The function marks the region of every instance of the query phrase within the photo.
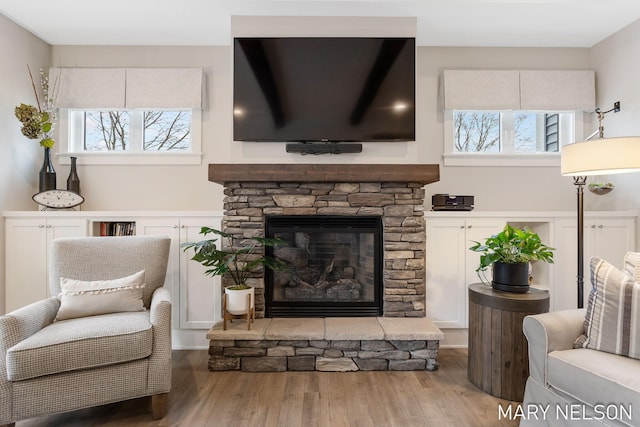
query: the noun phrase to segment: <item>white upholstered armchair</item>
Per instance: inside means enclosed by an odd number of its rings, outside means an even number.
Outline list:
[[[26,306],[0,317],[0,425],[12,425],[15,421],[47,414],[65,412],[145,396],[152,396],[152,412],[155,419],[164,417],[171,383],[171,303],[169,290],[163,288],[168,260],[170,238],[160,236],[131,236],[127,237],[94,237],[58,239],[52,242],[50,263],[48,268],[49,286],[52,297]]]

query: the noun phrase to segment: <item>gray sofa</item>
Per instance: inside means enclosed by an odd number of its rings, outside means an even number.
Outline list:
[[[49,273],[49,283],[52,297],[26,306],[0,317],[0,425],[13,425],[15,421],[47,414],[69,411],[144,396],[152,396],[153,418],[163,418],[167,407],[167,395],[171,386],[171,303],[169,290],[163,288],[170,245],[169,237],[137,236],[133,237],[96,237],[53,240]],[[60,319],[61,307],[65,303],[62,277],[85,283],[111,283],[124,276],[139,276],[141,285],[127,283],[121,288],[128,292],[137,292],[137,310],[81,316],[73,312],[65,319]],[[70,298],[88,298],[92,303],[94,296],[110,298],[108,304],[121,301],[122,292],[111,289],[99,292],[93,288],[88,292],[72,293]],[[75,308],[84,310],[92,306],[84,299]]]
[[[523,413],[519,426],[578,426],[589,425],[640,426],[640,360],[586,348],[573,349],[574,340],[583,332],[585,309],[575,309],[528,316],[524,319],[523,330],[528,341],[530,376],[527,381],[522,409]]]

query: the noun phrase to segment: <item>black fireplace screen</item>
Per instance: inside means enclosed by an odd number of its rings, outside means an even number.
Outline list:
[[[272,216],[266,218],[266,236],[281,238],[288,245],[267,249],[267,253],[286,262],[289,266],[289,270],[282,272],[265,271],[265,300],[267,317],[300,317],[377,316],[382,314],[382,222],[380,217],[339,216]]]

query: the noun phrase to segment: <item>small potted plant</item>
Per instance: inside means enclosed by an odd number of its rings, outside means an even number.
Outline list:
[[[260,254],[260,247],[285,245],[284,240],[255,237],[234,240],[232,235],[209,227],[202,227],[199,233],[205,236],[212,234],[218,236],[210,239],[206,239],[198,242],[185,242],[181,246],[185,252],[193,247],[195,253],[191,259],[200,263],[208,268],[204,273],[209,276],[224,275],[232,279],[233,284],[225,287],[226,311],[233,315],[242,315],[253,311],[255,304],[255,289],[247,284],[247,281],[259,266],[282,272],[288,268],[287,264],[278,259]]]
[[[588,184],[588,189],[593,193],[599,195],[603,195],[607,194],[612,191],[615,187],[614,183],[608,182],[596,182]]]
[[[529,288],[529,263],[533,261],[540,261],[553,263],[553,248],[549,247],[542,243],[539,235],[526,227],[519,229],[506,224],[502,231],[486,239],[484,243],[474,241],[474,245],[468,249],[480,253],[480,264],[476,270],[481,280],[488,284],[484,273],[489,267],[493,266],[493,279],[491,284],[494,289],[513,292],[526,293]]]

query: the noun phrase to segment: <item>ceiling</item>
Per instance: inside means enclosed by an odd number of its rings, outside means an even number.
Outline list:
[[[417,17],[417,44],[429,46],[590,47],[640,18],[640,0],[350,0],[346,1],[314,0],[118,0],[103,1],[81,0],[32,1],[0,0],[0,13],[27,29],[51,45],[226,45],[230,43],[230,15],[281,16],[372,16]]]

